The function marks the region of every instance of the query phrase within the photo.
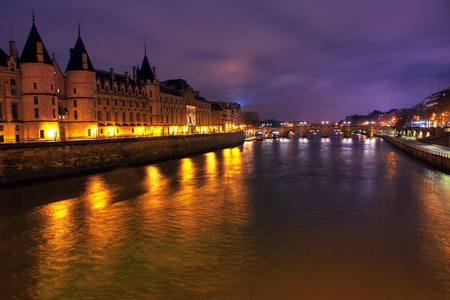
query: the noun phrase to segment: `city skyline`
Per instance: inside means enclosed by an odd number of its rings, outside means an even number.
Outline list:
[[[23,1],[10,4],[7,12],[3,14],[0,23],[5,30],[0,46],[7,53],[9,40],[16,40],[20,56],[31,24],[31,11],[35,9],[36,23],[49,53],[55,53],[59,66],[65,66],[69,58],[69,51],[77,34],[77,24],[81,22],[81,32],[95,69],[107,70],[114,68],[119,74],[129,70],[143,58],[145,38],[150,64],[158,68],[158,77],[163,79],[184,78],[210,101],[222,100],[241,103],[244,110],[251,110],[260,114],[262,119],[273,118],[284,120],[339,120],[352,113],[366,114],[375,109],[384,111],[393,108],[411,107],[430,94],[450,85],[450,39],[445,30],[448,24],[444,16],[450,5],[441,1],[380,1],[375,4],[363,4],[357,1],[345,1],[340,3],[324,0],[319,2],[302,4],[284,0],[275,5],[265,1],[230,2],[224,3],[205,1],[145,4],[135,1],[125,3],[108,1],[61,3],[57,1]]]

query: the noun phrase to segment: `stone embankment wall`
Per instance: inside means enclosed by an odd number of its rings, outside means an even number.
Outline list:
[[[228,147],[244,143],[244,133],[239,131],[234,133],[225,133],[198,135],[176,136],[143,138],[58,142],[21,144],[0,144],[0,185],[28,181],[28,180],[74,174],[122,166],[133,165],[169,158],[183,156],[195,153],[209,151]]]
[[[437,136],[434,136],[420,139],[421,142],[423,142],[431,144],[435,144],[447,147],[450,147],[450,132],[446,132]]]
[[[441,155],[430,152],[423,149],[417,148],[411,145],[400,139],[392,137],[387,136],[383,136],[384,139],[392,145],[405,152],[415,157],[416,158],[428,163],[438,168],[447,172],[450,172],[450,159]]]

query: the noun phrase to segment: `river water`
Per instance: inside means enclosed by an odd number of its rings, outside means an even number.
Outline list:
[[[450,177],[404,154],[380,139],[361,140],[303,139],[247,142],[241,146],[135,168],[123,168],[104,173],[59,180],[0,191],[0,294],[2,299],[263,299],[450,299]]]

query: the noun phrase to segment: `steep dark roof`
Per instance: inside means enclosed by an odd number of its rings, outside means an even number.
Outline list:
[[[183,96],[180,93],[174,90],[170,89],[166,89],[162,87],[160,87],[160,93],[170,94],[172,95],[179,96]]]
[[[171,79],[173,80],[168,80],[166,81],[166,85],[171,86],[175,86],[173,87],[177,90],[185,90],[191,86],[188,83],[187,85],[187,81],[182,79]]]
[[[8,55],[0,48],[0,66],[7,66]]]
[[[84,53],[86,53],[87,57],[87,64],[88,62],[87,70],[92,71],[94,71],[94,69],[86,50],[86,49],[80,35],[79,35],[70,57],[70,59],[66,69],[66,73],[67,71],[76,70],[83,70],[82,55]]]
[[[102,85],[103,87],[104,83],[108,82],[111,87],[115,81],[116,82],[119,88],[124,87],[127,91],[130,86],[134,91],[136,84],[131,78],[128,78],[128,83],[125,75],[116,73],[114,75],[114,82],[111,78],[110,72],[108,71],[101,70],[97,69],[95,69],[96,75],[96,79],[98,79]],[[138,86],[139,90],[141,90],[141,86]]]
[[[52,64],[52,62],[48,53],[44,45],[35,25],[33,20],[33,24],[26,43],[21,56],[20,59],[20,63],[37,62],[37,47],[36,43],[41,41],[43,48],[43,62],[48,64]]]
[[[203,97],[200,96],[196,96],[195,99],[196,100],[204,102],[210,103],[208,100]]]
[[[140,69],[137,75],[139,80],[145,80],[149,79],[152,83],[153,81],[153,74],[152,69],[148,60],[147,56],[145,55]]]

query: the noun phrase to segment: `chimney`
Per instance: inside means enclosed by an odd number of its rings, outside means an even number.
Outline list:
[[[38,42],[36,43],[37,55],[37,60],[38,62],[42,62],[44,61],[43,56],[43,46],[42,42]]]
[[[133,66],[133,81],[135,81],[136,83],[137,77],[137,70],[136,66]]]
[[[110,68],[110,72],[111,80],[114,80],[114,68]]]
[[[154,65],[153,70],[153,81],[156,81],[156,68]]]
[[[15,57],[16,53],[16,45],[15,41],[11,41],[9,42],[10,56]]]
[[[87,53],[82,53],[82,68],[83,70],[87,70],[88,68]]]
[[[129,78],[129,72],[127,71],[125,71],[124,75],[125,73],[125,79],[128,84]]]

